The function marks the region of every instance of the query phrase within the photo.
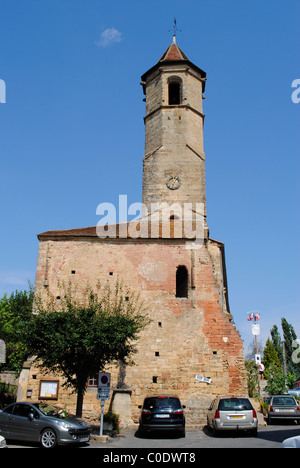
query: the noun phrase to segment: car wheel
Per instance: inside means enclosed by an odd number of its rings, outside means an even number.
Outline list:
[[[268,415],[267,422],[268,425],[271,425],[272,423],[272,421],[270,415]]]
[[[139,426],[138,433],[138,437],[145,438],[147,435],[146,431],[145,431],[140,427]]]
[[[40,443],[42,448],[54,448],[57,444],[57,438],[56,434],[54,430],[50,428],[46,428],[41,434],[41,436]]]

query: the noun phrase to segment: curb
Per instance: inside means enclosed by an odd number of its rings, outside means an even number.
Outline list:
[[[109,442],[108,441],[109,437],[108,435],[102,435],[102,436],[94,434],[91,434],[91,436],[90,440],[94,440],[98,442],[105,443]]]

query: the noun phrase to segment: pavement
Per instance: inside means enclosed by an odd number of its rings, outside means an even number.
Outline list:
[[[91,435],[91,440],[95,442],[98,442],[102,444],[106,444],[110,442],[111,442],[113,436],[115,435],[110,432],[106,433],[105,434],[101,436],[99,435],[100,431],[99,426],[93,426],[93,431]],[[258,419],[258,427],[262,427],[267,425],[264,416],[261,412],[260,408],[260,404],[258,401],[254,400],[251,399],[253,406],[256,411]],[[128,427],[123,428],[122,431],[137,431],[138,427],[138,423],[134,426]],[[198,428],[201,432],[204,428]]]

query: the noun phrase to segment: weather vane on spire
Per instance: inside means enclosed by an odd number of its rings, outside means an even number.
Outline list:
[[[181,32],[183,30],[178,29],[177,26],[176,18],[174,18],[173,34],[173,43],[177,44],[176,43],[176,34],[177,32]],[[169,32],[171,31],[170,29]]]

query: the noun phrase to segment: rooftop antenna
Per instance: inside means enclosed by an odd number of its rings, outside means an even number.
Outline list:
[[[182,32],[182,30],[178,29],[177,26],[176,18],[174,18],[173,33],[173,43],[176,44],[176,33],[178,32]],[[170,29],[169,32],[171,31]]]

